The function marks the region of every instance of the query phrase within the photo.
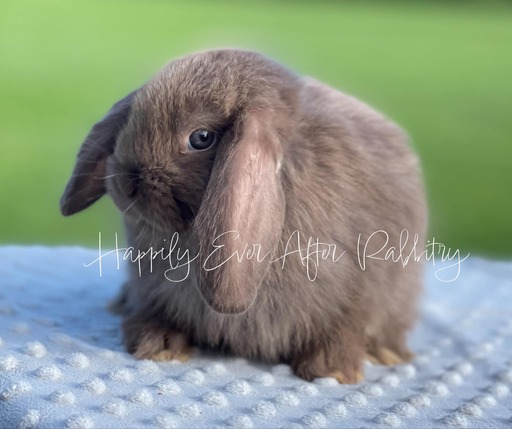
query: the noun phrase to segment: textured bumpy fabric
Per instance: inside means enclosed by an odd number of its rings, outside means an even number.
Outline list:
[[[411,363],[391,368],[366,364],[366,382],[353,386],[338,385],[334,379],[325,378],[309,383],[294,377],[286,364],[272,366],[198,350],[188,363],[136,361],[122,349],[120,319],[106,311],[105,305],[116,293],[125,276],[113,258],[104,261],[100,278],[98,264],[83,267],[97,257],[97,251],[77,248],[0,247],[0,428],[21,428],[256,427],[268,428],[315,427],[512,427],[512,263],[486,261],[471,257],[460,264],[460,276],[453,282],[442,282],[435,275],[440,266],[428,264],[421,320],[412,334],[410,343],[417,356]],[[454,277],[445,270],[437,276]]]

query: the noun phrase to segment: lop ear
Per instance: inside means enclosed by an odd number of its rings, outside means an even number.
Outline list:
[[[105,117],[94,125],[80,148],[72,175],[60,200],[61,213],[66,216],[76,213],[88,207],[106,193],[105,183],[106,159],[113,153],[118,132],[122,129],[126,122],[131,109],[131,105],[135,92],[133,92],[113,105]]]
[[[280,176],[282,153],[281,143],[272,128],[272,116],[267,112],[256,111],[249,114],[236,134],[233,144],[222,145],[218,150],[208,185],[195,221],[195,232],[199,247],[200,265],[198,269],[199,288],[207,303],[215,310],[222,313],[239,313],[248,309],[252,303],[268,269],[270,257],[266,257],[263,261],[258,261],[258,253],[251,256],[251,252],[260,248],[260,259],[268,252],[274,254],[282,232],[285,212],[285,201]]]

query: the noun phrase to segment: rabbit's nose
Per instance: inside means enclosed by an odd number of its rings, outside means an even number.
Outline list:
[[[150,193],[160,196],[169,191],[169,183],[170,177],[163,169],[156,167],[151,168],[141,169],[131,182],[128,191],[128,196],[133,197],[140,193]]]

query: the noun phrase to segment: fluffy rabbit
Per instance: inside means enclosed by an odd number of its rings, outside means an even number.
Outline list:
[[[130,275],[115,306],[124,316],[123,328],[126,348],[139,359],[185,359],[191,345],[214,347],[243,357],[290,364],[296,375],[307,380],[330,376],[345,384],[361,381],[364,357],[386,364],[396,364],[412,358],[406,346],[406,335],[415,320],[416,302],[421,289],[422,265],[415,256],[425,244],[426,208],[419,164],[400,128],[365,104],[312,79],[299,76],[257,53],[237,50],[216,50],[193,54],[171,62],[150,81],[114,105],[105,117],[93,127],[79,151],[75,168],[61,201],[62,214],[70,215],[83,210],[107,192],[123,214],[129,246],[141,251],[168,249],[157,257],[149,256],[130,266]],[[168,250],[173,238],[179,237],[179,252]]]

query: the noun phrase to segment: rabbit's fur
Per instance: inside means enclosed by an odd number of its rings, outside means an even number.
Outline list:
[[[137,264],[130,264],[130,276],[115,306],[124,316],[123,330],[127,349],[138,358],[168,359],[185,357],[189,343],[220,348],[240,356],[290,364],[297,375],[308,380],[321,376],[334,376],[341,382],[351,383],[360,380],[365,353],[381,363],[394,364],[411,358],[404,339],[415,319],[417,298],[421,289],[422,264],[411,259],[406,265],[390,260],[368,259],[364,271],[360,264],[365,242],[370,238],[367,253],[377,252],[384,244],[384,230],[390,238],[380,258],[390,246],[400,247],[400,233],[406,229],[411,236],[402,250],[406,256],[411,252],[415,233],[419,252],[424,243],[427,216],[419,164],[400,128],[363,103],[310,78],[300,77],[257,53],[234,50],[218,50],[194,54],[171,62],[157,76],[113,106],[109,113],[93,127],[78,155],[76,167],[60,203],[65,216],[86,208],[107,191],[124,215],[129,246],[142,251],[166,248],[175,232],[179,233],[179,246],[199,258],[187,266],[169,272],[169,260],[144,258],[140,276]],[[337,246],[334,254],[314,264],[295,253],[299,235],[304,257],[309,239]],[[195,151],[188,148],[188,138],[196,128],[218,132],[220,139],[208,150]],[[227,258],[236,251],[241,253],[245,245],[258,244],[271,255],[262,261],[252,258]],[[182,282],[170,282],[163,273],[175,280],[186,277]],[[230,230],[240,233],[237,240]]]

